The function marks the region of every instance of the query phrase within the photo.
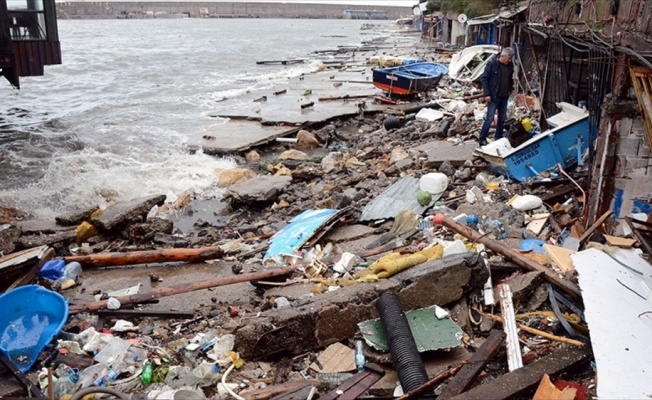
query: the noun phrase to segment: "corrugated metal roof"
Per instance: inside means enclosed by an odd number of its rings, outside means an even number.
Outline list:
[[[422,215],[429,206],[420,206],[417,200],[417,195],[419,191],[419,179],[412,176],[408,176],[396,182],[388,188],[378,197],[372,200],[362,211],[360,221],[377,220],[390,218],[394,218],[400,210],[409,210],[418,215]]]

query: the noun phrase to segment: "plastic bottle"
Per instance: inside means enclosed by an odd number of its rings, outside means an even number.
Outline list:
[[[78,277],[81,273],[82,269],[81,265],[77,262],[71,262],[65,266],[61,277],[55,280],[53,287],[57,290],[64,290],[69,288],[75,285]]]
[[[152,381],[153,373],[153,367],[151,363],[152,362],[147,361],[144,366],[143,369],[141,377],[141,381],[142,383],[145,387],[149,385]]]
[[[365,357],[363,353],[363,344],[361,340],[356,340],[355,345],[355,363],[358,370],[361,371],[364,369],[365,361]]]
[[[201,387],[209,386],[216,381],[221,377],[220,372],[220,366],[215,363],[210,364],[208,363],[202,363],[193,369],[192,374],[197,378],[197,384]]]
[[[65,395],[74,393],[78,383],[79,379],[79,372],[69,367],[64,364],[61,364],[62,368],[57,368],[57,370],[62,369],[59,373],[59,377],[54,386],[54,391],[55,399],[59,399]]]

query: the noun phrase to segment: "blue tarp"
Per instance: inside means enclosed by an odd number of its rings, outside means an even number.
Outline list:
[[[317,232],[321,227],[340,214],[343,211],[334,209],[321,209],[317,210],[307,210],[292,219],[288,225],[274,235],[270,240],[270,245],[263,259],[270,259],[285,254],[295,254],[297,250]]]

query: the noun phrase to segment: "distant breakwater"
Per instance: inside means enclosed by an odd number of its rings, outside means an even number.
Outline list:
[[[394,20],[411,14],[411,9],[406,7],[356,6],[333,4],[259,3],[227,2],[56,2],[57,14],[59,19],[153,18],[187,17],[194,18],[293,18],[344,19],[346,10],[353,10],[360,11],[355,17],[362,19],[378,19],[379,14],[386,15],[386,19]]]

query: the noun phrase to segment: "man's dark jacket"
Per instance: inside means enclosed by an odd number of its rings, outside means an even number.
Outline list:
[[[499,55],[497,54],[488,62],[481,78],[484,96],[491,96],[492,101],[496,101],[501,79],[501,69],[499,60]],[[512,77],[514,69],[513,63],[508,63],[509,71],[509,76]],[[509,83],[509,93],[511,93],[513,86],[513,79],[510,78]]]

